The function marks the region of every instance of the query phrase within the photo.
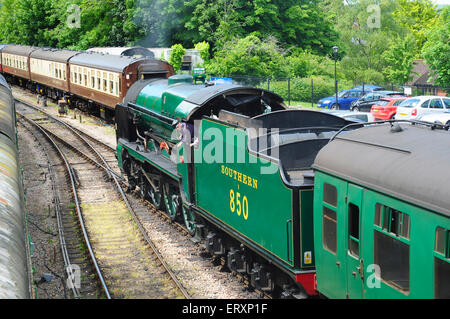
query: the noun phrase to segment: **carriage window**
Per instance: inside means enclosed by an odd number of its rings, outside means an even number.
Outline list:
[[[337,239],[336,212],[324,206],[323,209],[323,225],[322,229],[323,243],[324,247],[331,252],[336,253],[337,243]]]
[[[434,258],[434,268],[435,276],[434,280],[435,288],[435,298],[444,299],[450,299],[450,230],[441,227],[437,227],[435,234],[435,252],[437,253]]]
[[[348,245],[349,252],[353,255],[357,257],[359,256],[359,207],[351,203],[350,203],[348,207],[348,218],[349,226],[348,224],[349,241]]]
[[[385,231],[393,234],[399,237],[410,238],[410,219],[409,215],[397,210],[387,206],[377,203],[375,207],[375,219],[374,224],[380,227]]]
[[[435,287],[435,298],[440,299],[450,299],[450,261],[443,260],[439,258],[435,257],[435,281],[434,279]]]
[[[324,183],[323,187],[323,201],[335,207],[337,206],[337,191],[336,187],[327,183]]]
[[[380,275],[381,279],[395,288],[409,293],[410,285],[410,278],[409,280],[410,266],[409,258],[410,252],[409,245],[380,231],[374,230],[374,263],[380,266]]]
[[[101,89],[101,84],[100,73],[101,72],[97,71],[97,75],[96,79],[97,77],[97,81],[96,85],[97,83],[96,89],[99,90]]]
[[[440,254],[444,256],[446,258],[450,258],[450,235],[450,231],[441,227],[437,227],[436,229],[435,238],[435,251]]]

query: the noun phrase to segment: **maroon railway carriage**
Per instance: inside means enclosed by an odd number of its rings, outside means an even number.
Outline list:
[[[3,73],[2,62],[1,57],[1,53],[2,49],[8,44],[0,44],[0,73]]]
[[[0,47],[3,72],[11,81],[32,90],[56,99],[64,96],[68,98],[69,106],[79,108],[105,118],[113,117],[116,104],[121,103],[131,85],[141,79],[146,79],[155,77],[166,78],[174,74],[173,67],[166,62],[147,57],[140,58],[91,52],[84,52],[17,45],[7,45]]]
[[[7,78],[11,81],[19,84],[24,87],[26,84],[29,89],[30,74],[29,55],[34,51],[40,48],[36,47],[20,45],[6,45],[2,50],[2,69],[5,76]]]
[[[33,84],[33,88],[36,88],[38,92],[40,92],[54,99],[57,99],[69,93],[70,92],[69,71],[69,59],[79,53],[78,51],[53,49],[49,48],[40,48],[30,53],[30,77]]]
[[[83,52],[74,56],[69,60],[70,86],[70,91],[73,95],[72,99],[76,106],[82,109],[93,109],[93,105],[100,104],[100,116],[105,117],[109,115],[113,115],[116,104],[121,103],[131,85],[140,79],[145,79],[153,77],[168,77],[174,74],[173,68],[168,63],[153,59],[111,55],[91,52]]]

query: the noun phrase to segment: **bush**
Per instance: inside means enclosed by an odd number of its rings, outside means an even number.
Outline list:
[[[313,76],[309,78],[292,78],[290,85],[290,99],[296,101],[311,102],[311,78],[313,81],[313,100],[315,104],[319,99],[330,96],[334,96],[335,92],[334,83],[334,78],[332,78],[321,76]],[[277,81],[270,82],[270,90],[284,98],[286,101],[288,98],[288,84],[287,80]],[[347,89],[351,87],[353,83],[343,80],[338,82],[338,90]]]

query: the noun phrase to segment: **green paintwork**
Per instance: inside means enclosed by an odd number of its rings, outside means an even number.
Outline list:
[[[300,215],[301,219],[300,223],[301,238],[300,242],[301,246],[300,256],[301,264],[302,268],[314,268],[315,263],[314,260],[314,250],[313,227],[313,196],[314,194],[313,189],[305,189],[300,191]]]
[[[437,226],[450,229],[450,220],[447,216],[418,207],[399,200],[321,172],[317,170],[315,177],[314,212],[315,254],[318,290],[326,296],[332,298],[392,298],[396,299],[409,298],[434,298],[435,284],[434,271],[434,257],[450,262],[434,250],[435,244],[435,233]],[[379,288],[375,283],[377,277],[370,265],[374,265],[374,232],[380,232],[394,239],[409,245],[409,291],[402,291],[393,285],[382,280],[378,280]],[[375,218],[375,207],[377,203],[385,205],[408,215],[410,219],[410,232],[409,239],[398,237],[374,224]],[[333,254],[323,246],[322,217],[323,206],[334,209],[337,213],[337,253]],[[350,203],[359,207],[360,214],[359,225],[359,256],[355,257],[349,251],[349,233],[348,207]],[[337,207],[335,208],[323,202],[323,183],[334,185],[337,189]],[[358,268],[362,265],[363,277],[361,277]],[[384,269],[380,269],[382,275]]]
[[[176,75],[169,77],[168,82],[169,85],[180,83],[192,84],[193,82],[193,77],[189,75],[185,74],[179,74],[181,75]]]
[[[144,107],[161,115],[178,120],[185,120],[192,111],[199,106],[183,101],[189,96],[201,89],[203,86],[192,84],[192,76],[177,75],[171,77],[167,80],[161,80],[146,86],[139,93],[136,100],[136,104]],[[140,123],[144,130],[151,128],[152,132],[169,141],[176,142],[171,138],[174,127],[156,118],[141,114]]]
[[[117,143],[116,153],[118,161],[118,166],[119,164],[120,169],[123,169],[122,151],[122,145],[119,143]]]
[[[194,154],[197,201],[197,206],[238,233],[245,238],[291,267],[293,263],[292,223],[293,217],[293,210],[292,203],[293,191],[285,186],[282,181],[276,164],[254,156],[247,152],[247,136],[244,130],[235,128],[208,120],[202,120],[200,131],[200,143]],[[209,154],[216,156],[220,153],[229,155],[232,148],[234,152],[234,159],[223,163],[218,157],[216,162]],[[237,135],[236,143],[232,143],[230,138],[224,141],[221,137],[226,137],[227,131]],[[274,174],[261,174],[261,167],[267,167],[272,166]],[[245,161],[237,164],[238,154],[245,154]],[[205,132],[211,133],[212,141],[206,141]],[[227,152],[227,144],[230,148]]]

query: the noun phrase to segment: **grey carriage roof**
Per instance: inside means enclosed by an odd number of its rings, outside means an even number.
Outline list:
[[[140,60],[146,60],[142,58],[136,58],[125,56],[121,56],[91,52],[82,52],[70,58],[70,63],[72,64],[90,67],[114,71],[121,72],[128,66]]]
[[[2,53],[16,54],[19,55],[25,56],[29,56],[30,53],[40,48],[37,47],[21,45],[7,45],[2,49]]]
[[[392,132],[389,124],[364,127],[338,136],[323,148],[316,157],[313,168],[317,170],[326,172],[366,187],[412,203],[450,217],[450,171],[449,167],[450,153],[450,135],[449,131],[436,130],[420,125],[413,125],[406,123],[399,124],[403,130],[399,132]]]
[[[107,54],[118,55],[133,56],[133,53],[138,52],[148,57],[154,58],[154,53],[148,49],[141,47],[138,46],[134,47],[97,47],[91,48],[86,51],[90,52],[94,52]]]
[[[56,49],[52,48],[41,48],[37,50],[32,52],[30,56],[32,58],[40,59],[58,62],[65,63],[72,57],[79,53],[78,51]]]

